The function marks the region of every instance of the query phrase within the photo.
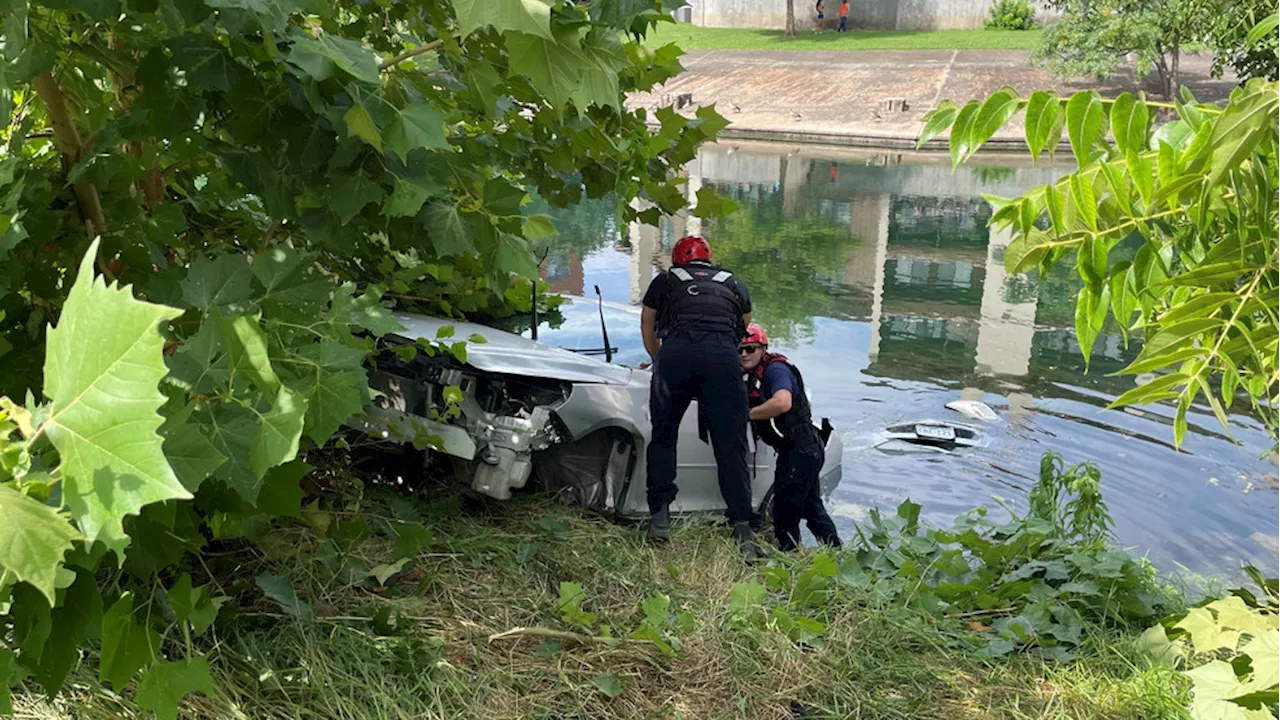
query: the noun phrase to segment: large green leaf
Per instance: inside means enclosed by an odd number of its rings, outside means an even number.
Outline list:
[[[214,89],[224,92],[231,90],[236,76],[236,64],[224,47],[210,37],[198,32],[180,35],[171,39],[168,44],[175,65],[184,71],[186,81],[193,87]]]
[[[269,29],[280,30],[288,23],[289,16],[298,9],[298,4],[290,0],[204,0],[204,4],[214,8],[230,8],[251,12],[258,16]]]
[[[1025,118],[1025,132],[1026,142],[1034,162],[1046,147],[1052,157],[1061,139],[1061,134],[1065,118],[1058,95],[1051,91],[1036,91],[1030,97],[1027,106]]]
[[[1212,134],[1203,152],[1210,152],[1208,185],[1212,187],[1218,183],[1228,171],[1236,167],[1249,156],[1264,138],[1275,138],[1277,123],[1277,114],[1280,109],[1280,97],[1277,93],[1276,82],[1267,83],[1258,78],[1248,84],[1243,97],[1230,103],[1227,108],[1214,122]]]
[[[343,224],[349,223],[368,203],[380,202],[385,196],[385,191],[378,183],[362,172],[356,170],[342,174],[334,180],[331,191],[332,195],[331,208]]]
[[[199,423],[187,421],[196,403],[192,403],[179,413],[167,419],[160,429],[164,442],[164,452],[177,477],[190,492],[195,493],[204,480],[214,473],[228,459],[217,450]]]
[[[210,598],[206,587],[193,587],[190,575],[184,574],[166,591],[178,622],[189,622],[195,635],[201,636],[211,627],[222,604],[226,597]]]
[[[297,453],[299,441],[302,434],[307,404],[306,398],[290,388],[281,386],[269,411],[261,415],[261,424],[258,435],[250,449],[250,465],[259,479],[271,468],[293,460]],[[246,501],[255,502],[257,497],[256,491],[252,497],[245,496]]]
[[[967,141],[969,146],[975,151],[988,141],[1008,120],[1018,110],[1021,101],[1017,91],[1009,87],[1004,87],[988,97],[976,114],[969,128]]]
[[[290,36],[294,43],[289,56],[290,62],[309,74],[317,81],[327,79],[332,73],[332,67],[322,61],[326,61],[361,81],[375,85],[380,82],[378,56],[354,40],[337,35],[323,34],[316,40],[298,32]]]
[[[270,363],[266,335],[262,328],[258,317],[241,315],[230,317],[223,317],[215,312],[211,317],[217,322],[223,344],[227,351],[227,356],[233,374],[243,374],[262,392],[272,396],[280,388],[280,381]]]
[[[1240,637],[1240,632],[1219,623],[1206,608],[1192,608],[1182,620],[1174,626],[1188,632],[1195,653],[1207,653],[1222,649],[1235,650]]]
[[[70,523],[53,508],[4,485],[0,485],[0,551],[0,571],[7,570],[15,574],[18,579],[32,584],[47,598],[51,606],[55,604],[54,584],[57,568],[61,565],[63,557],[80,535]]]
[[[579,68],[583,62],[577,42],[569,35],[565,34],[560,43],[548,38],[522,34],[512,34],[505,39],[510,54],[511,66],[515,72],[528,78],[536,89],[541,92],[557,110],[567,105],[571,97],[578,88],[581,74]]]
[[[342,332],[350,331],[347,325],[365,329],[378,336],[399,332],[405,329],[387,309],[381,305],[382,288],[375,285],[367,286],[365,292],[358,297],[354,295],[355,285],[348,281],[335,291],[328,317],[331,324],[344,326]],[[345,369],[357,370],[359,366],[351,366]]]
[[[392,217],[409,217],[416,216],[429,198],[440,193],[444,189],[439,183],[429,176],[423,177],[397,177],[393,191],[383,208],[383,214]]]
[[[311,323],[316,316],[324,311],[334,287],[333,280],[321,272],[313,255],[282,246],[278,246],[254,256],[253,275],[263,287],[261,303],[265,316],[271,321],[282,320],[295,323]]]
[[[216,449],[226,460],[212,476],[224,482],[248,502],[252,502],[257,498],[260,488],[261,475],[256,474],[250,460],[250,451],[258,435],[260,422],[252,411],[237,403],[218,403],[214,408],[201,410],[196,416]]]
[[[1280,681],[1280,633],[1273,629],[1256,632],[1240,647],[1240,651],[1249,656],[1253,673],[1252,683],[1261,689],[1274,688]]]
[[[102,628],[103,614],[102,599],[93,572],[79,569],[71,586],[65,590],[58,607],[54,608],[50,616],[51,632],[40,655],[39,661],[32,669],[35,677],[50,698],[54,697],[62,687],[71,670],[81,661],[80,646],[88,640],[98,637]]]
[[[183,298],[192,307],[202,310],[217,307],[225,311],[239,307],[251,298],[251,274],[247,258],[244,254],[230,253],[211,258],[200,256],[193,262],[182,284]]]
[[[348,418],[361,413],[365,399],[364,388],[367,384],[362,363],[367,353],[365,349],[332,342],[327,342],[303,347],[294,355],[281,361],[290,368],[291,377],[288,384],[306,399],[305,434],[318,444],[323,444]]]
[[[122,690],[131,677],[140,669],[154,660],[160,648],[161,638],[155,631],[140,626],[133,618],[134,598],[132,593],[126,591],[103,617],[102,636],[102,646],[100,656],[100,677],[118,691]]]
[[[52,399],[51,413],[43,428],[59,451],[63,476],[64,500],[89,543],[100,540],[121,556],[129,541],[122,528],[122,518],[153,502],[192,497],[175,476],[162,451],[162,441],[157,432],[162,420],[158,412],[165,400],[157,385],[167,371],[162,356],[163,342],[158,326],[181,315],[181,311],[135,300],[127,289],[109,286],[93,276],[96,240],[84,257],[56,328],[49,329],[45,367],[45,394]]]
[[[362,103],[356,101],[343,116],[343,120],[346,126],[348,137],[359,137],[380,152],[383,147],[383,137],[369,112]]]
[[[1068,100],[1066,108],[1066,125],[1073,152],[1080,167],[1084,167],[1088,162],[1094,144],[1099,140],[1104,121],[1104,106],[1096,91],[1083,91],[1075,94]]]
[[[1135,99],[1131,93],[1125,92],[1115,99],[1110,115],[1111,132],[1117,148],[1123,153],[1140,152],[1146,149],[1146,138],[1149,115],[1148,107],[1144,101]]]
[[[541,0],[451,0],[457,17],[460,36],[465,36],[482,27],[490,26],[501,32],[513,31],[519,34],[526,34],[551,39],[550,7]]]
[[[415,103],[401,110],[387,127],[384,136],[387,149],[396,154],[404,161],[411,150],[419,148],[436,149],[449,147],[444,125],[444,115],[427,103]]]
[[[285,579],[271,574],[263,573],[254,578],[256,585],[263,591],[266,596],[276,602],[287,615],[302,620],[309,620],[314,616],[310,604],[299,599],[292,585]]]
[[[199,692],[207,696],[212,696],[214,692],[210,673],[206,658],[196,657],[176,662],[164,662],[153,665],[141,679],[134,699],[139,707],[153,711],[159,720],[172,720],[177,717],[179,701],[189,693]]]
[[[953,166],[956,167],[972,153],[973,149],[968,142],[970,128],[981,106],[978,101],[974,100],[966,104],[959,112],[949,134],[949,148]]]
[[[926,114],[922,120],[924,126],[918,139],[916,147],[918,149],[952,125],[960,110],[953,100],[945,99],[935,109]]]
[[[432,229],[430,237],[432,247],[438,256],[463,255],[475,252],[476,248],[471,238],[471,234],[458,206],[452,202],[444,200],[434,200],[429,203],[426,210],[428,227]]]
[[[304,494],[299,481],[315,468],[296,458],[295,460],[272,469],[264,478],[263,485],[256,504],[259,512],[282,517],[301,518],[301,501]]]

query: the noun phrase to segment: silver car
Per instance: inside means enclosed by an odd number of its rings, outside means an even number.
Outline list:
[[[646,450],[651,434],[648,402],[651,373],[638,367],[647,358],[640,340],[638,308],[571,297],[559,310],[565,321],[554,328],[538,323],[538,341],[497,328],[421,315],[396,315],[405,330],[389,342],[408,345],[418,338],[435,339],[441,327],[453,325],[456,339],[480,334],[487,342],[468,344],[465,364],[447,353],[410,355],[390,348],[379,356],[369,382],[380,392],[376,408],[352,423],[387,440],[430,448],[425,461],[438,467],[447,456],[449,470],[478,493],[501,500],[533,480],[568,502],[626,519],[648,517],[645,489]],[[712,447],[699,438],[697,402],[687,412],[679,432],[677,484],[680,492],[672,508],[677,513],[724,510]],[[770,498],[776,455],[770,446],[751,440],[752,504],[761,511]],[[842,441],[824,417],[819,428],[827,448],[820,478],[824,496],[841,480]],[[461,414],[447,415],[446,393],[460,406]],[[604,348],[606,331],[617,347]]]

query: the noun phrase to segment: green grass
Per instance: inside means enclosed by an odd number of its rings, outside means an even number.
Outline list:
[[[461,514],[440,503],[409,511],[425,515],[435,539],[383,587],[351,586],[339,577],[350,567],[367,569],[390,558],[391,542],[378,532],[388,514],[404,518],[405,506],[363,507],[368,516],[334,520],[326,542],[301,523],[274,530],[255,550],[248,546],[210,560],[237,608],[200,641],[200,652],[209,654],[215,677],[214,697],[190,696],[182,703],[185,718],[699,718],[995,718],[1015,720],[1034,718],[1184,718],[1186,683],[1171,669],[1150,666],[1135,653],[1131,639],[1094,631],[1072,662],[1055,665],[1025,654],[987,662],[972,653],[970,619],[940,619],[842,587],[821,611],[828,630],[820,647],[801,647],[773,627],[726,627],[731,587],[745,580],[761,581],[760,569],[746,566],[722,529],[706,521],[679,522],[671,546],[655,550],[642,543],[640,529],[623,527],[528,497]],[[585,590],[582,606],[623,636],[639,623],[639,602],[659,591],[694,618],[676,657],[665,657],[647,642],[566,644],[556,654],[538,653],[538,635],[491,640],[492,635],[520,627],[572,631],[558,610],[560,582],[579,582]],[[29,690],[15,695],[19,718],[144,718],[131,702],[133,687],[114,694],[97,683],[97,659],[90,654],[75,672],[68,693],[51,705]],[[261,571],[284,575],[314,607],[318,620],[304,624],[286,618],[254,588],[252,578]],[[609,698],[592,681],[605,674],[621,683],[622,694]],[[380,610],[390,613],[390,626],[365,620]],[[167,651],[181,656],[182,647],[173,641]],[[324,551],[335,541],[341,552]]]
[[[674,42],[684,49],[815,50],[1031,50],[1038,44],[1041,31],[952,30],[936,31],[884,31],[856,30],[839,34],[831,30],[815,35],[811,25],[799,27],[796,37],[787,38],[780,30],[717,28],[700,27],[683,24],[663,24],[647,38],[646,43],[655,46]]]

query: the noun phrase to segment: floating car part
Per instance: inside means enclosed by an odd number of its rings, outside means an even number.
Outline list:
[[[990,422],[998,420],[999,416],[990,406],[983,402],[975,400],[958,400],[947,403],[945,407],[960,413],[968,417],[979,420]]]
[[[891,424],[881,430],[872,446],[883,452],[897,454],[925,452],[939,452],[948,453],[960,448],[983,447],[989,442],[980,429],[967,425],[943,420],[925,419],[915,421]]]

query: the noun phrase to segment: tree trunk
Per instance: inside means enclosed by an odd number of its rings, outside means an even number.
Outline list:
[[[795,0],[786,0],[786,17],[785,36],[795,36],[796,32],[795,14],[794,5]]]
[[[1180,55],[1180,37],[1175,35],[1171,55],[1171,70],[1170,75],[1168,99],[1172,101],[1180,91],[1180,75],[1179,71]]]
[[[1169,62],[1169,55],[1163,43],[1156,42],[1156,52],[1157,72],[1160,83],[1162,93],[1167,100],[1173,100],[1173,90],[1172,86],[1173,76]]]

